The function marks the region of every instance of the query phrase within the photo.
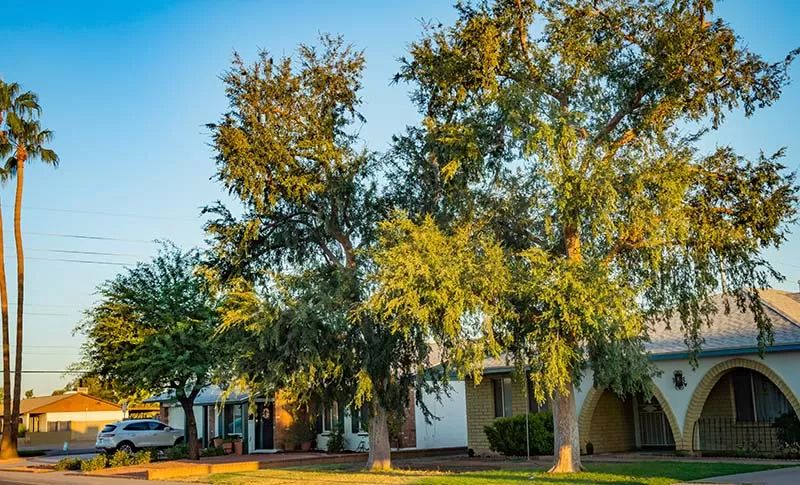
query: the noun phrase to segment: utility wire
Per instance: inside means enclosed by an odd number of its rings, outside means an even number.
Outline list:
[[[39,207],[23,206],[23,210],[33,210],[53,212],[98,215],[116,217],[151,219],[182,221],[187,221],[196,222],[200,217],[192,218],[167,216],[147,214],[119,213],[115,212],[86,210]]]
[[[157,242],[154,240],[149,240],[131,239],[111,237],[76,234],[51,233],[43,232],[29,232],[23,231],[24,234],[31,235],[51,237],[56,237],[71,238],[93,240],[124,242],[145,243],[151,244]]]

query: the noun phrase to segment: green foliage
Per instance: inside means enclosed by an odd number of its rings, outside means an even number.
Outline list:
[[[739,108],[748,116],[778,100],[797,50],[772,63],[749,50],[724,21],[713,16],[713,2],[570,1],[524,0],[520,2],[460,3],[455,24],[432,26],[411,47],[396,80],[411,82],[423,122],[397,139],[392,153],[402,161],[391,178],[409,182],[398,196],[415,199],[404,206],[421,212],[414,220],[429,215],[446,234],[472,227],[484,228],[503,249],[510,283],[506,289],[486,291],[485,301],[495,303],[500,294],[512,309],[493,321],[495,334],[520,369],[531,368],[537,400],[568,390],[591,367],[596,385],[620,392],[646,392],[654,368],[647,362],[643,345],[652,322],[669,320],[684,331],[688,349],[696,354],[702,342],[702,329],[713,311],[729,311],[729,303],[714,303],[713,293],[729,294],[738,309],[755,313],[761,348],[771,342],[771,329],[755,290],[779,275],[759,256],[763,248],[780,244],[797,209],[797,186],[780,162],[783,150],[749,160],[727,146],[703,153],[697,140],[720,125],[729,111]],[[411,296],[444,293],[447,282],[418,277],[437,263],[418,259],[420,265],[402,281],[392,282]],[[410,319],[420,312],[412,306],[398,307]]]
[[[777,418],[773,424],[773,427],[776,428],[776,437],[783,447],[800,447],[800,422],[794,412],[790,412]]]
[[[80,461],[80,470],[83,472],[88,472],[103,469],[107,467],[108,463],[108,458],[104,453],[99,453],[93,457],[89,459],[85,459]]]
[[[490,424],[485,426],[484,430],[490,445],[490,449],[505,455],[522,456],[527,455],[526,430],[526,417],[528,421],[528,435],[531,455],[549,455],[553,453],[554,431],[552,414],[548,412],[538,412],[496,419]]]
[[[201,450],[201,456],[206,457],[221,456],[225,454],[224,450],[221,446],[219,447],[211,447],[205,448]]]
[[[345,444],[344,435],[344,431],[340,422],[336,422],[333,427],[328,437],[327,444],[327,452],[332,453],[341,453],[344,449]]]
[[[59,460],[55,465],[55,470],[60,471],[72,471],[81,470],[82,460],[78,458],[66,457]]]
[[[217,298],[203,277],[196,272],[201,259],[197,250],[184,252],[173,245],[164,243],[152,261],[139,263],[98,287],[100,301],[86,312],[84,321],[75,329],[87,338],[82,350],[83,358],[78,365],[90,375],[115,384],[114,388],[126,395],[133,395],[144,392],[159,393],[166,390],[172,392],[179,401],[191,404],[201,389],[209,384],[213,367],[218,364],[218,356],[224,353],[224,343],[214,337],[219,316],[216,311]]]
[[[153,459],[154,449],[145,449],[134,453],[131,458],[131,465],[141,465],[150,463]]]
[[[117,467],[128,466],[133,464],[133,455],[126,451],[120,450],[116,450],[113,454],[108,460],[108,467]],[[149,451],[145,450],[144,451],[149,459]]]
[[[165,450],[165,456],[167,460],[174,460],[183,459],[188,457],[188,449],[187,445],[183,444],[179,444],[169,448]]]

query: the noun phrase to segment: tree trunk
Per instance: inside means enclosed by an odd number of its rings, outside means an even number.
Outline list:
[[[186,432],[185,437],[188,450],[188,458],[191,460],[200,460],[200,450],[197,432],[197,426],[193,408],[194,398],[189,397],[185,398],[178,398],[186,418]]]
[[[554,426],[554,464],[548,472],[555,473],[570,473],[582,471],[580,452],[579,427],[573,386],[570,384],[568,393],[555,392],[552,401],[552,410]]]
[[[391,470],[391,454],[387,416],[387,412],[376,400],[372,401],[369,426],[369,452],[367,464],[367,468],[371,471]]]
[[[2,315],[2,341],[3,363],[3,428],[2,441],[0,441],[0,459],[17,458],[17,449],[12,444],[10,430],[13,426],[12,416],[11,385],[10,341],[7,284],[4,260],[4,242],[2,212],[0,207],[0,312]]]
[[[14,214],[14,228],[16,252],[17,274],[17,306],[16,310],[17,316],[16,336],[14,382],[13,406],[12,411],[11,448],[17,450],[18,424],[20,412],[23,334],[24,286],[24,255],[21,228],[21,215],[24,175],[24,169],[26,158],[25,154],[18,149],[16,175],[16,188]]]

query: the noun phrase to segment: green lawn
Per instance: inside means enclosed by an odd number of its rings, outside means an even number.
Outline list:
[[[587,465],[589,472],[569,475],[550,475],[543,473],[543,469],[500,469],[500,463],[497,470],[458,472],[445,472],[422,470],[399,470],[383,473],[367,473],[346,465],[287,468],[240,473],[211,475],[198,481],[222,485],[258,484],[262,485],[328,483],[333,484],[378,484],[465,485],[516,484],[522,482],[533,485],[580,485],[603,484],[640,485],[664,485],[689,480],[775,468],[769,465],[721,463],[644,462],[634,463],[595,463]]]

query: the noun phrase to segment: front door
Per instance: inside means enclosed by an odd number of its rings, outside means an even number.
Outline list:
[[[274,448],[273,438],[274,420],[274,403],[270,402],[266,403],[261,402],[257,404],[255,419],[255,448],[263,450]]]

